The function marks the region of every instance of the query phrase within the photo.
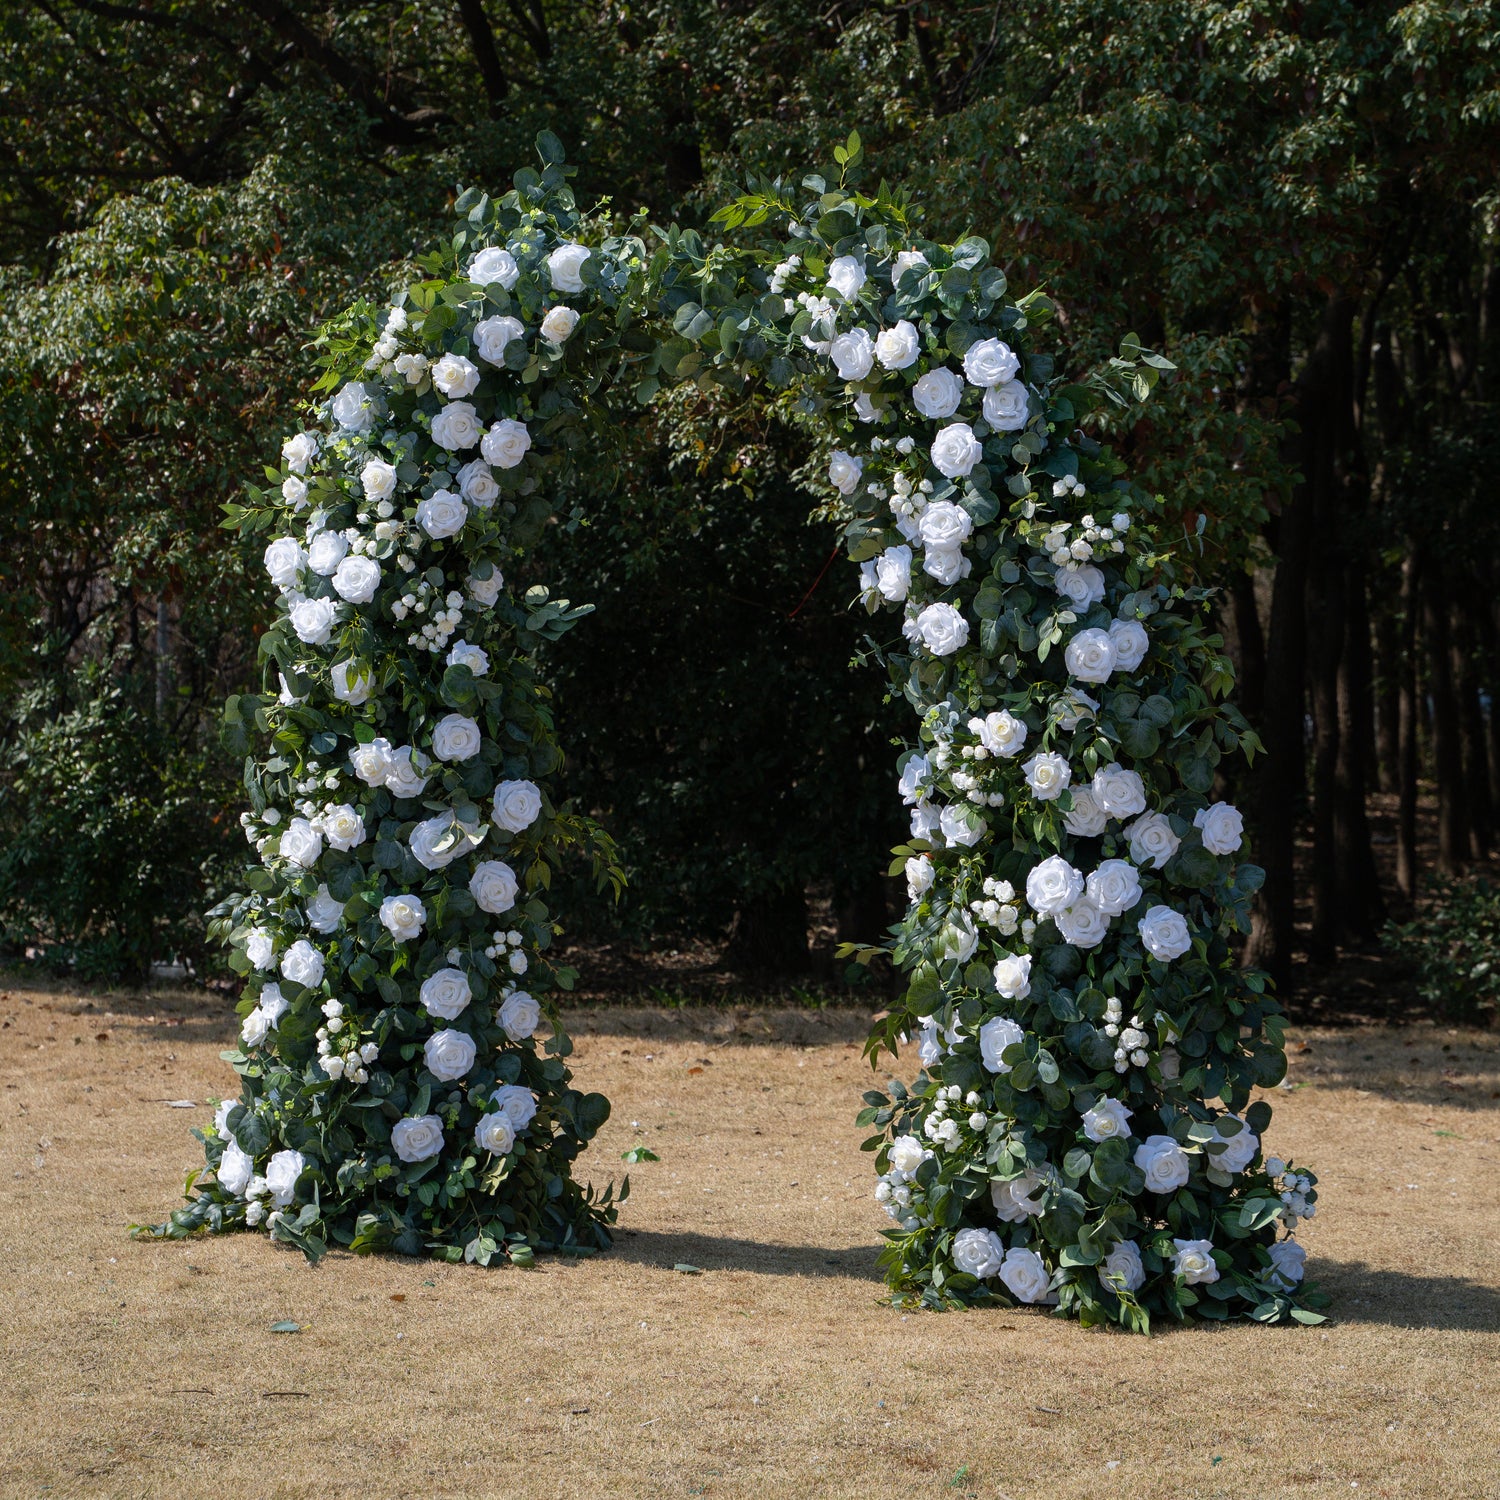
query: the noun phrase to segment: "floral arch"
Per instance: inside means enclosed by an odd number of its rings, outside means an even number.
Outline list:
[[[869,1039],[872,1060],[905,1033],[918,1037],[923,1070],[912,1084],[865,1095],[879,1200],[894,1221],[882,1259],[894,1292],[935,1306],[1011,1300],[1144,1329],[1151,1315],[1317,1319],[1291,1229],[1314,1211],[1314,1179],[1261,1152],[1270,1109],[1250,1094],[1283,1076],[1282,1019],[1260,975],[1237,969],[1230,946],[1261,873],[1240,859],[1240,814],[1210,799],[1217,760],[1254,739],[1225,697],[1232,680],[1198,590],[1181,584],[1154,522],[1160,507],[1077,422],[1120,379],[1144,396],[1166,363],[1132,343],[1091,386],[1061,383],[1035,335],[1052,310],[1038,294],[1014,300],[981,239],[946,246],[918,236],[905,201],[849,186],[858,140],[837,152],[841,180],[757,186],[716,215],[734,245],[579,214],[557,140],[541,137],[542,170],[523,170],[503,199],[465,192],[455,231],[390,307],[359,304],[325,330],[314,420],[228,523],[260,536],[280,604],[260,644],[270,691],[228,703],[229,733],[270,748],[246,761],[248,890],[217,913],[245,983],[239,1097],[220,1105],[188,1201],[155,1234],[258,1228],[316,1258],[330,1244],[488,1262],[606,1248],[618,1201],[577,1183],[572,1165],[609,1113],[606,1099],[574,1088],[556,996],[571,980],[551,962],[550,874],[568,848],[590,849],[601,882],[615,878],[608,842],[552,793],[559,757],[537,652],[584,613],[538,587],[518,597],[504,575],[539,533],[578,445],[610,441],[614,402],[649,400],[664,383],[762,383],[827,439],[829,495],[868,611],[899,613],[885,661],[917,724],[898,771],[912,838],[897,854],[911,903],[886,950],[910,980],[905,998]]]

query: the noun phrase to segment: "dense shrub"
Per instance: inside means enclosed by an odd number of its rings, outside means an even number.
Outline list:
[[[1410,965],[1417,994],[1438,1013],[1458,1022],[1492,1022],[1500,999],[1500,888],[1485,876],[1462,879],[1433,878],[1425,887],[1425,896],[1415,920],[1405,924],[1389,923],[1384,934],[1387,947]]]

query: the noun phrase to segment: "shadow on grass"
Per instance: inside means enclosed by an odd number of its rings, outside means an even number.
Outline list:
[[[1500,1329],[1500,1288],[1453,1275],[1422,1275],[1392,1271],[1358,1262],[1329,1261],[1314,1257],[1309,1260],[1309,1274],[1332,1299],[1331,1319],[1342,1324],[1378,1324],[1402,1328],[1483,1332],[1492,1334]]]
[[[875,1282],[882,1280],[875,1263],[879,1247],[873,1244],[849,1249],[801,1245],[780,1245],[688,1232],[663,1232],[644,1230],[622,1230],[609,1254],[611,1259],[670,1270],[684,1263],[704,1271],[739,1270],[778,1276],[847,1277]]]

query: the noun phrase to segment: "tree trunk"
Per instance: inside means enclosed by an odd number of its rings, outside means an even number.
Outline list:
[[[1371,783],[1384,794],[1398,794],[1400,782],[1400,703],[1402,663],[1400,639],[1401,623],[1394,609],[1382,606],[1376,611],[1374,619],[1374,669],[1375,753]]]
[[[1420,717],[1417,690],[1417,658],[1418,568],[1415,556],[1409,552],[1403,560],[1401,576],[1401,612],[1398,651],[1394,667],[1397,673],[1398,702],[1397,841],[1397,885],[1408,900],[1414,899],[1418,882],[1417,823]]]
[[[1309,705],[1313,723],[1311,905],[1310,957],[1318,963],[1332,962],[1344,927],[1338,863],[1338,767],[1341,737],[1338,687],[1345,632],[1344,571],[1341,558],[1323,551],[1318,560],[1323,565],[1309,572],[1307,609]]]
[[[1346,569],[1344,589],[1345,626],[1337,686],[1339,730],[1334,792],[1334,830],[1337,876],[1339,937],[1359,944],[1373,941],[1385,921],[1385,905],[1376,871],[1367,808],[1370,763],[1375,740],[1373,685],[1367,588],[1363,556],[1357,542]]]
[[[1434,773],[1438,797],[1438,839],[1437,866],[1445,874],[1457,874],[1469,857],[1469,843],[1462,802],[1463,766],[1458,704],[1453,680],[1447,597],[1443,582],[1432,567],[1424,568],[1422,625],[1425,638],[1429,693],[1432,704],[1432,736]]]
[[[805,972],[809,965],[808,932],[808,908],[805,894],[800,888],[767,893],[749,900],[737,912],[722,959],[724,968],[765,977],[786,976]]]
[[[1450,634],[1454,679],[1459,705],[1459,721],[1463,769],[1462,798],[1466,811],[1471,851],[1474,859],[1487,859],[1492,843],[1492,800],[1487,748],[1487,738],[1484,727],[1475,649],[1475,633],[1467,607],[1454,604],[1450,609]]]

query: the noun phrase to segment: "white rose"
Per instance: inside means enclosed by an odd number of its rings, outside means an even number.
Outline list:
[[[1049,916],[1070,906],[1082,896],[1085,884],[1083,874],[1073,867],[1060,855],[1053,855],[1035,866],[1029,873],[1026,883],[1026,899],[1031,908],[1041,916]]]
[[[404,1118],[393,1124],[391,1132],[391,1145],[398,1158],[404,1162],[417,1163],[438,1155],[444,1147],[444,1135],[441,1118],[434,1114]]]
[[[581,276],[581,268],[591,253],[588,247],[575,243],[565,243],[554,250],[546,257],[552,286],[555,290],[570,294],[580,293],[585,289]]]
[[[1219,1279],[1220,1273],[1213,1258],[1211,1241],[1206,1239],[1193,1240],[1174,1238],[1173,1243],[1176,1248],[1173,1265],[1175,1273],[1188,1285],[1212,1283]]]
[[[441,1082],[453,1082],[466,1076],[474,1062],[477,1048],[473,1038],[462,1031],[446,1029],[431,1036],[424,1045],[424,1059],[427,1069]]]
[[[1123,671],[1133,671],[1142,664],[1149,647],[1149,640],[1145,627],[1136,620],[1117,620],[1110,624],[1108,632],[1115,649],[1115,667]]]
[[[500,488],[488,463],[481,459],[476,459],[463,466],[455,476],[459,487],[459,492],[464,500],[482,509],[487,509],[499,496]]]
[[[1035,1304],[1047,1300],[1050,1277],[1042,1260],[1033,1250],[1013,1248],[1007,1251],[1000,1273],[1001,1281],[1017,1300],[1024,1304]]]
[[[893,603],[902,601],[908,596],[911,580],[912,550],[909,546],[899,545],[886,548],[874,562],[875,587],[883,599]]]
[[[970,383],[978,387],[992,388],[1012,381],[1019,370],[1019,360],[1009,347],[997,338],[989,338],[975,343],[966,351],[963,360],[965,374]]]
[[[430,1015],[445,1020],[455,1019],[472,1001],[472,989],[465,971],[451,967],[446,967],[435,972],[422,982],[419,999]]]
[[[1057,752],[1044,751],[1035,753],[1022,767],[1028,785],[1034,797],[1043,801],[1055,800],[1069,787],[1071,780],[1071,768],[1065,757]]]
[[[1004,432],[1018,431],[1027,425],[1029,418],[1029,402],[1027,389],[1021,381],[1012,379],[985,390],[982,402],[982,413],[986,422],[996,431]]]
[[[1138,1290],[1147,1279],[1138,1244],[1132,1240],[1122,1240],[1113,1247],[1103,1263],[1103,1278],[1107,1283],[1112,1281],[1132,1293]]]
[[[244,1017],[241,1027],[241,1035],[242,1045],[246,1048],[258,1048],[263,1044],[271,1028],[269,1017],[258,1005]]]
[[[325,973],[325,957],[305,939],[298,939],[282,957],[280,968],[282,975],[290,981],[308,988],[315,988],[321,984]],[[264,993],[261,1001],[264,1009]]]
[[[279,849],[282,857],[306,868],[313,866],[321,856],[323,849],[323,835],[307,818],[298,817],[292,819],[282,834]]]
[[[450,713],[437,722],[432,733],[432,751],[437,759],[445,761],[461,761],[469,759],[478,754],[482,746],[482,736],[476,721],[462,714]]]
[[[302,1152],[285,1148],[272,1155],[265,1171],[266,1186],[275,1207],[284,1209],[294,1200],[298,1180],[307,1166]]]
[[[336,615],[336,607],[332,601],[325,599],[304,599],[293,605],[288,613],[294,632],[306,645],[325,645],[330,638]]]
[[[400,894],[383,899],[379,912],[379,918],[398,944],[413,940],[420,935],[425,924],[427,915],[425,906],[419,897],[413,894]]]
[[[922,799],[913,808],[910,821],[911,835],[912,839],[923,839],[931,841],[939,828],[940,810],[929,801]]]
[[[1108,815],[1098,804],[1091,789],[1087,787],[1071,788],[1072,807],[1064,816],[1064,826],[1073,837],[1096,837],[1103,834],[1108,822]]]
[[[953,911],[939,934],[934,949],[935,955],[942,961],[965,963],[972,957],[977,948],[978,934],[973,918],[967,911]]]
[[[828,286],[837,291],[846,300],[853,300],[867,280],[862,258],[851,256],[842,256],[835,259],[828,268]]]
[[[533,1035],[540,1021],[541,1015],[540,1007],[534,998],[526,992],[518,990],[509,995],[501,1006],[497,1019],[511,1042],[523,1041]]]
[[[994,1231],[971,1228],[957,1232],[952,1247],[952,1262],[956,1270],[985,1280],[997,1274],[1003,1262],[1005,1251],[1004,1243]]]
[[[539,328],[544,339],[555,346],[560,346],[571,336],[579,321],[579,313],[572,308],[562,305],[551,308],[545,315]]]
[[[963,383],[955,372],[945,366],[939,366],[922,375],[914,384],[912,390],[912,402],[921,416],[930,420],[944,419],[956,411],[963,394]]]
[[[413,857],[426,869],[435,871],[446,868],[457,858],[468,853],[476,842],[466,828],[449,811],[418,823],[411,831],[408,841]]]
[[[430,538],[440,540],[454,535],[462,529],[468,517],[468,508],[459,496],[446,489],[441,489],[418,504],[416,515],[417,522]]]
[[[1023,748],[1028,732],[1025,723],[1006,710],[988,713],[983,719],[975,718],[969,721],[968,727],[990,754],[1003,757],[1013,757]]]
[[[409,799],[419,796],[426,788],[430,779],[426,773],[431,764],[427,757],[409,747],[401,747],[389,753],[383,784],[398,798]]]
[[[920,518],[918,526],[918,533],[924,546],[942,548],[957,548],[973,534],[973,522],[967,511],[953,502],[940,501],[929,505]]]
[[[1003,1060],[1003,1054],[1007,1048],[1023,1041],[1025,1033],[1022,1027],[1011,1018],[996,1016],[987,1021],[980,1027],[978,1035],[982,1063],[990,1073],[1008,1074],[1012,1066]]]
[[[348,382],[330,402],[330,415],[344,432],[364,433],[373,426],[375,419],[375,391],[358,382]]]
[[[1138,929],[1144,944],[1153,957],[1163,962],[1170,962],[1188,952],[1192,945],[1191,935],[1186,920],[1180,913],[1165,905],[1150,907],[1139,922]]]
[[[917,330],[911,322],[902,319],[894,327],[882,331],[875,340],[874,351],[876,357],[884,368],[891,371],[897,371],[907,368],[917,360],[920,350],[920,338]]]
[[[263,928],[254,928],[246,935],[245,946],[246,956],[255,968],[261,970],[269,970],[275,966],[274,953],[274,943],[269,933]]]
[[[1081,565],[1074,563],[1057,568],[1054,578],[1054,589],[1079,613],[1085,612],[1095,603],[1103,599],[1105,592],[1105,579],[1101,571],[1093,565]]]
[[[939,828],[944,837],[947,847],[973,847],[988,829],[986,823],[973,809],[963,804],[945,806],[940,814]]]
[[[994,978],[997,990],[1002,998],[1010,1000],[1026,999],[1030,993],[1029,980],[1033,958],[1028,954],[1018,955],[1006,954],[994,965]]]
[[[952,655],[966,644],[969,636],[969,624],[958,609],[948,603],[932,603],[918,614],[915,623],[917,634],[924,646],[933,654],[940,657]]]
[[[857,328],[839,336],[831,341],[829,352],[840,378],[846,381],[862,380],[871,371],[875,356],[875,346],[866,329]]]
[[[327,884],[320,884],[316,895],[306,908],[307,919],[313,930],[324,935],[334,933],[341,924],[344,904],[330,894]]]
[[[290,475],[282,482],[281,493],[284,501],[295,510],[303,510],[307,501],[308,490],[306,482],[298,476]]]
[[[924,785],[929,777],[931,766],[927,756],[920,754],[914,754],[904,764],[898,778],[898,791],[906,805],[912,805],[924,796]]]
[[[1190,1165],[1186,1154],[1172,1136],[1158,1134],[1149,1136],[1135,1151],[1133,1161],[1145,1174],[1145,1188],[1160,1194],[1172,1193],[1187,1183],[1190,1175]]]
[[[894,1139],[888,1151],[888,1159],[892,1167],[907,1177],[914,1176],[927,1154],[919,1139],[911,1134]]]
[[[1271,1266],[1267,1278],[1273,1285],[1283,1290],[1288,1290],[1303,1280],[1305,1273],[1306,1249],[1293,1240],[1281,1240],[1266,1248],[1271,1260]]]
[[[481,451],[485,460],[499,469],[510,469],[519,465],[531,447],[531,438],[527,426],[522,422],[508,417],[496,422],[484,436],[481,446]]]
[[[932,887],[935,874],[931,860],[925,857],[916,856],[905,859],[904,872],[906,877],[909,900],[916,901]]]
[[[851,495],[859,485],[863,465],[861,459],[841,449],[833,452],[830,459],[828,474],[829,482],[843,495]]]
[[[1087,898],[1107,916],[1119,916],[1133,908],[1142,897],[1142,889],[1136,868],[1127,861],[1120,859],[1106,859],[1086,879]]]
[[[254,1165],[252,1157],[242,1150],[236,1141],[231,1139],[226,1146],[215,1174],[220,1185],[228,1192],[237,1197],[242,1196],[254,1175]]]
[[[535,1095],[527,1088],[517,1085],[501,1085],[494,1089],[492,1097],[495,1110],[508,1118],[516,1131],[520,1132],[528,1127],[537,1113],[537,1103]]]
[[[1243,817],[1235,807],[1226,803],[1216,803],[1195,813],[1194,823],[1201,831],[1203,846],[1212,854],[1223,856],[1236,852],[1243,843]]]
[[[431,434],[435,443],[451,452],[472,448],[481,440],[482,428],[474,407],[468,401],[456,400],[444,406],[432,419]]]
[[[503,588],[503,576],[499,569],[494,569],[489,578],[483,578],[473,575],[467,580],[467,589],[471,598],[485,608],[493,607],[497,601]]]
[[[474,1138],[477,1149],[499,1156],[507,1155],[515,1145],[515,1127],[505,1114],[497,1112],[484,1115],[475,1125]]]
[[[474,330],[475,347],[481,358],[497,367],[504,367],[506,347],[517,340],[524,340],[525,332],[523,324],[513,316],[492,316],[478,323]]]
[[[354,774],[368,785],[373,787],[383,785],[390,767],[392,750],[389,741],[383,738],[377,738],[368,743],[354,745],[349,752],[349,760]]]
[[[396,489],[397,475],[395,468],[387,461],[377,458],[370,458],[363,467],[360,474],[361,487],[366,498],[377,502],[390,498]]]
[[[402,353],[397,356],[393,363],[394,370],[404,376],[409,387],[417,387],[426,379],[429,363],[426,355],[411,353]]]
[[[1083,1132],[1089,1140],[1097,1143],[1116,1138],[1128,1138],[1130,1134],[1129,1119],[1133,1112],[1121,1101],[1105,1097],[1083,1115]]]
[[[930,448],[931,462],[942,474],[951,479],[967,476],[982,457],[982,447],[967,423],[957,422],[945,427],[939,431]]]
[[[900,251],[894,258],[891,274],[893,285],[898,285],[905,274],[910,270],[927,267],[929,263],[922,251]]]
[[[1101,809],[1114,818],[1123,819],[1135,816],[1146,809],[1145,785],[1137,772],[1113,763],[1100,768],[1095,774],[1091,788],[1094,799]]]
[[[923,570],[943,586],[947,586],[969,575],[973,565],[958,547],[948,548],[928,547],[925,552]]]
[[[1090,949],[1099,945],[1108,934],[1109,918],[1092,901],[1084,898],[1053,914],[1053,919],[1060,935],[1071,946],[1082,949]]]
[[[456,399],[468,396],[475,390],[479,382],[479,370],[468,358],[454,353],[446,353],[431,366],[430,375],[433,386],[447,398]]]
[[[307,559],[302,547],[292,537],[281,537],[271,542],[264,552],[264,565],[273,584],[279,589],[290,589],[297,584],[300,572]]]
[[[997,1215],[1005,1223],[1023,1223],[1029,1218],[1039,1216],[1043,1211],[1046,1180],[1043,1174],[1035,1168],[1029,1168],[1016,1178],[991,1182],[991,1199]]]
[[[1125,829],[1131,858],[1139,865],[1161,868],[1171,859],[1180,845],[1180,838],[1173,832],[1168,816],[1159,812],[1150,812],[1138,818]]]
[[[500,783],[495,789],[492,806],[493,821],[501,828],[510,833],[520,833],[532,825],[541,814],[542,802],[539,788],[530,780],[511,780]]]
[[[1114,644],[1108,632],[1097,628],[1087,628],[1075,633],[1065,648],[1065,663],[1069,672],[1074,678],[1091,683],[1105,683],[1117,665]]]
[[[368,664],[349,659],[335,664],[330,671],[332,687],[335,698],[352,706],[359,706],[369,700],[373,690],[373,675]]]
[[[284,441],[281,452],[283,460],[294,473],[304,474],[318,451],[318,440],[312,433],[302,432]]]
[[[486,675],[491,667],[488,655],[483,648],[460,639],[451,648],[446,658],[448,666],[464,666],[477,678]]]
[[[381,570],[377,562],[370,558],[362,556],[346,557],[337,567],[332,580],[335,591],[348,602],[356,604],[369,603],[373,598],[381,580]]]
[[[1070,733],[1097,712],[1100,704],[1074,685],[1054,697],[1052,708],[1058,727]]]
[[[467,272],[469,280],[476,285],[501,284],[507,291],[514,288],[519,277],[519,266],[507,249],[500,247],[489,247],[478,252],[470,261]]]
[[[1260,1143],[1258,1137],[1240,1122],[1241,1129],[1231,1135],[1223,1135],[1215,1126],[1215,1141],[1223,1143],[1224,1149],[1219,1153],[1206,1152],[1208,1164],[1224,1173],[1231,1174],[1241,1173],[1250,1165],[1258,1151]]]
[[[343,851],[347,851],[363,843],[366,837],[366,830],[363,818],[351,804],[341,804],[322,814],[318,820],[318,825],[331,847]]]
[[[476,867],[469,882],[469,890],[482,910],[494,914],[504,913],[514,907],[518,886],[514,871],[507,864],[497,861],[484,861]]]

